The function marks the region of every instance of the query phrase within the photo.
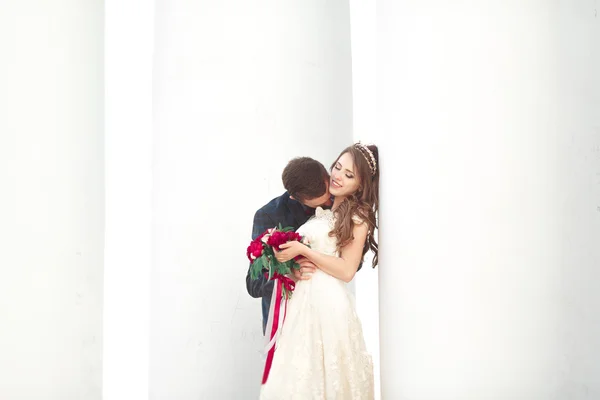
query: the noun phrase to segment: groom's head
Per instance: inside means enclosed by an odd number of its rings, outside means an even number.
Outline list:
[[[291,198],[296,200],[307,206],[314,208],[325,204],[330,200],[329,185],[329,175],[326,169],[320,162],[308,157],[299,157],[291,160],[285,168],[282,174],[283,185],[290,195]]]

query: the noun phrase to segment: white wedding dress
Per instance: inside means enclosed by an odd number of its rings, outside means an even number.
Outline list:
[[[281,334],[278,340],[268,380],[261,388],[260,400],[372,400],[374,396],[373,360],[366,350],[361,324],[355,310],[353,295],[346,288],[346,283],[317,269],[310,280],[299,281],[287,306],[287,311]],[[337,256],[335,238],[328,235],[333,228],[334,220],[332,211],[317,208],[315,215],[296,231],[308,239],[312,249],[327,254]]]

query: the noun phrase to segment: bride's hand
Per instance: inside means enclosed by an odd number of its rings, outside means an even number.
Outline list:
[[[275,255],[276,259],[280,262],[285,262],[290,260],[300,255],[303,255],[303,252],[307,247],[303,244],[297,241],[290,241],[279,246],[281,251],[274,250]]]

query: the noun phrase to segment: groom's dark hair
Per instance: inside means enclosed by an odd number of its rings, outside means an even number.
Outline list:
[[[327,189],[327,183],[329,179],[329,174],[323,165],[319,162],[309,157],[299,157],[291,160],[284,169],[282,175],[283,185],[290,195],[300,202],[313,199],[324,195]]]

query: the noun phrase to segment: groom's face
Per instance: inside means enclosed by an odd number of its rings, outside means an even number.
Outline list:
[[[315,198],[303,201],[302,203],[306,206],[313,208],[317,208],[316,207],[325,205],[330,202],[329,182],[327,182],[326,185],[326,190],[324,194],[322,196]]]

